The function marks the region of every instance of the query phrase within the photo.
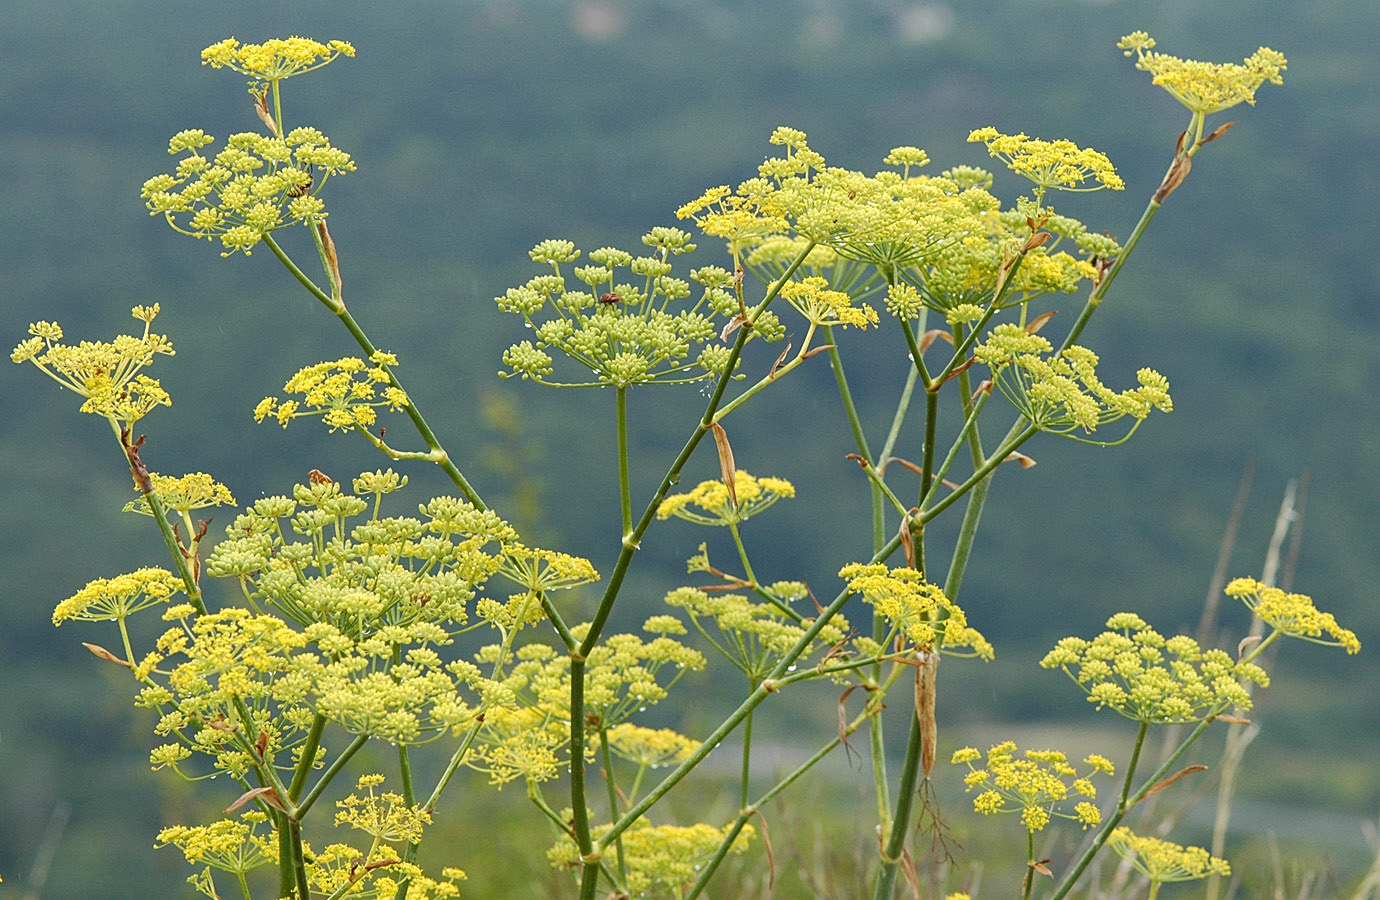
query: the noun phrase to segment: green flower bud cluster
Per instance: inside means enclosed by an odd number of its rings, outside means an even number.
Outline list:
[[[1203,650],[1193,638],[1183,635],[1165,639],[1135,613],[1118,613],[1106,622],[1108,630],[1090,641],[1076,637],[1063,638],[1041,661],[1042,668],[1061,668],[1087,693],[1089,702],[1133,720],[1149,724],[1182,724],[1203,721],[1233,709],[1250,710],[1251,702],[1247,681],[1267,688],[1270,679],[1263,669],[1251,662],[1236,660],[1220,649]]]
[[[502,356],[510,370],[503,377],[518,376],[549,385],[570,386],[575,383],[553,380],[553,350],[592,370],[598,384],[625,387],[636,384],[693,382],[720,375],[728,363],[729,347],[708,342],[718,334],[713,317],[733,315],[738,309],[729,274],[716,266],[692,271],[689,277],[700,285],[700,298],[687,305],[694,292],[689,281],[672,276],[671,257],[694,251],[688,232],[659,226],[643,237],[643,243],[653,249],[648,257],[613,248],[602,248],[588,253],[588,265],[572,266],[582,255],[570,241],[546,240],[529,252],[534,261],[550,265],[552,272],[535,277],[495,299],[500,309],[523,318],[537,338],[512,345]],[[775,317],[765,313],[756,330],[768,335],[780,327]]]
[[[1118,393],[1105,386],[1096,376],[1097,356],[1091,350],[1074,345],[1053,356],[1050,341],[1011,322],[997,325],[973,354],[979,362],[992,368],[993,382],[1025,418],[1042,431],[1075,437],[1070,433],[1078,429],[1090,434],[1099,426],[1129,415],[1141,423],[1155,408],[1166,413],[1173,409],[1166,378],[1148,367],[1137,371],[1138,387]]]

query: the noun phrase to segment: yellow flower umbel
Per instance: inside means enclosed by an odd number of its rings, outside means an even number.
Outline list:
[[[159,304],[149,306],[137,306],[132,309],[132,316],[145,324],[142,336],[120,335],[112,342],[82,342],[74,346],[61,343],[63,331],[56,322],[39,322],[29,325],[30,337],[19,344],[10,357],[16,363],[31,362],[60,385],[86,399],[79,411],[103,416],[118,436],[122,430],[129,431],[137,421],[158,406],[171,406],[171,399],[158,380],[141,373],[159,355],[176,355],[167,336],[151,333],[150,326],[159,311]]]
[[[802,638],[813,622],[794,615],[784,602],[755,602],[742,594],[707,592],[688,586],[668,592],[664,602],[669,606],[685,610],[697,630],[755,686],[770,674],[781,660]],[[828,622],[799,656],[800,667],[815,653],[826,653],[846,638],[849,628],[847,620],[838,614]]]
[[[169,155],[185,154],[171,174],[159,174],[145,181],[140,193],[151,215],[162,215],[174,230],[201,239],[218,239],[223,247],[222,257],[241,252],[248,256],[261,240],[274,231],[301,223],[310,224],[326,217],[325,206],[319,195],[329,177],[354,171],[356,166],[348,154],[332,146],[328,138],[315,128],[298,127],[283,137],[247,132],[230,135],[224,148],[211,157],[201,155],[201,149],[215,140],[200,129],[181,131],[169,141]]]
[[[996,326],[974,353],[977,361],[991,368],[995,385],[1030,423],[1042,431],[1104,446],[1123,443],[1154,410],[1173,411],[1167,379],[1151,368],[1141,368],[1137,374],[1138,386],[1119,393],[1102,384],[1096,373],[1098,355],[1076,344],[1053,356],[1050,341],[1012,322]],[[1090,441],[1072,433],[1081,429],[1085,434],[1128,415],[1136,420],[1125,436],[1111,443]]]
[[[1211,856],[1204,848],[1183,846],[1156,838],[1137,835],[1128,828],[1120,827],[1112,832],[1107,845],[1150,881],[1151,885],[1149,900],[1157,898],[1161,884],[1202,879],[1211,875],[1231,876],[1228,861]]]
[[[1029,138],[1024,134],[1006,135],[989,126],[971,132],[967,141],[985,143],[991,156],[1002,159],[1011,170],[1035,183],[1037,201],[1041,200],[1046,189],[1073,191],[1093,191],[1108,188],[1115,190],[1124,190],[1124,183],[1106,155],[1094,150],[1081,148],[1069,140],[1048,141]]]
[[[1361,644],[1355,633],[1339,625],[1332,614],[1319,611],[1307,595],[1287,592],[1264,584],[1251,578],[1239,578],[1232,581],[1224,591],[1227,595],[1241,599],[1252,612],[1279,634],[1295,637],[1322,645],[1343,647],[1349,655],[1359,652]]]
[[[229,68],[263,82],[275,82],[321,68],[340,56],[354,57],[355,48],[345,41],[333,40],[325,44],[306,38],[294,36],[286,39],[272,39],[260,44],[243,44],[231,37],[203,49],[201,56],[203,65],[209,65],[213,68]]]
[[[854,306],[850,297],[846,292],[829,289],[829,282],[823,277],[811,276],[799,281],[789,281],[781,288],[780,295],[808,320],[811,326],[840,325],[864,328],[877,325],[879,320],[876,310],[867,305]]]
[[[1166,640],[1135,613],[1118,613],[1106,622],[1108,630],[1090,641],[1075,637],[1062,638],[1040,663],[1043,668],[1061,668],[1088,694],[1088,700],[1100,709],[1106,707],[1127,718],[1148,724],[1182,724],[1202,721],[1236,708],[1248,710],[1252,704],[1244,680],[1266,687],[1270,681],[1264,670],[1248,661],[1234,660],[1227,652],[1217,649],[1202,650],[1194,639],[1183,634]]]
[[[965,748],[955,752],[952,758],[954,764],[966,763],[971,772],[964,778],[969,792],[979,787],[984,790],[974,798],[974,810],[985,815],[1019,811],[1023,825],[1031,835],[1048,825],[1052,816],[1077,821],[1085,828],[1101,823],[1101,815],[1095,803],[1096,790],[1090,779],[1097,774],[1114,775],[1113,764],[1104,757],[1093,753],[1083,761],[1089,767],[1086,775],[1081,777],[1062,752],[1051,750],[1038,751],[1028,750],[1018,757],[1016,743],[1008,741],[990,747],[984,769],[974,766],[974,761],[981,759],[981,753],[975,748]],[[1075,802],[1072,812],[1064,812],[1060,807],[1076,797],[1086,798]]]
[[[500,377],[518,376],[552,386],[580,386],[690,383],[720,375],[729,362],[730,348],[711,340],[718,334],[713,317],[735,315],[739,308],[726,271],[714,267],[692,270],[689,277],[703,287],[697,300],[689,280],[673,276],[672,257],[695,251],[690,234],[677,228],[656,227],[641,238],[652,254],[641,257],[615,247],[600,248],[588,253],[588,265],[569,266],[582,256],[570,240],[544,240],[529,251],[533,261],[550,265],[550,270],[494,299],[501,311],[521,316],[534,331],[536,340],[523,340],[506,349],[501,360],[511,369]],[[591,370],[596,380],[581,382],[554,380],[552,350]],[[755,325],[755,331],[772,338],[785,334],[776,318],[765,314]]]
[[[770,507],[782,498],[794,498],[795,487],[787,480],[770,476],[758,478],[741,469],[736,469],[734,473],[735,492],[731,495],[723,481],[703,481],[689,492],[667,496],[658,507],[657,515],[660,520],[673,516],[706,526],[735,526]]]
[[[1150,73],[1154,84],[1161,86],[1198,117],[1225,110],[1242,102],[1254,105],[1256,90],[1267,82],[1280,85],[1287,61],[1283,54],[1266,47],[1261,47],[1241,64],[1221,64],[1182,59],[1153,51],[1156,41],[1141,30],[1122,37],[1117,46],[1125,51],[1126,56],[1136,55],[1136,68]]]
[[[259,831],[266,818],[263,813],[256,810],[244,814],[240,820],[221,820],[206,826],[170,826],[158,832],[157,841],[164,846],[174,846],[181,850],[190,864],[203,865],[241,877],[254,869],[277,861],[277,848],[276,842]]]
[[[346,824],[373,837],[376,842],[399,843],[415,843],[420,842],[424,828],[432,822],[430,811],[407,803],[401,795],[394,792],[376,793],[375,789],[385,781],[384,775],[372,774],[359,777],[356,790],[363,792],[363,796],[357,793],[337,802],[338,811],[335,818],[336,826]]]
[[[968,627],[964,611],[946,597],[941,587],[926,582],[920,572],[907,568],[888,569],[884,564],[865,564],[855,563],[844,567],[839,574],[848,581],[848,589],[859,594],[891,623],[891,632],[883,646],[895,637],[923,651],[937,650],[949,655],[970,656],[991,659],[994,652],[990,643],[975,629]]]
[[[386,366],[397,366],[397,358],[392,354],[377,350],[370,358],[371,365],[354,356],[302,368],[284,386],[285,393],[301,395],[302,401],[267,397],[255,407],[254,416],[256,423],[273,416],[285,429],[293,418],[320,416],[332,432],[339,430],[367,431],[376,421],[378,407],[398,412],[410,404],[404,391],[392,385]]]
[[[65,621],[120,621],[143,609],[167,602],[171,596],[185,588],[181,578],[162,568],[143,568],[134,572],[108,579],[98,579],[89,583],[76,594],[58,604],[52,616],[54,625],[60,625]]]

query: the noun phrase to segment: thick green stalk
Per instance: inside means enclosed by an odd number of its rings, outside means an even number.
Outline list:
[[[904,853],[909,827],[909,821],[914,799],[917,794],[923,747],[923,737],[919,717],[912,714],[905,758],[903,762],[901,780],[898,788],[895,809],[889,830],[886,834],[881,856],[881,863],[874,889],[873,900],[891,900],[899,864]]]
[[[295,803],[305,786],[306,781],[313,766],[322,735],[327,721],[324,716],[317,714],[314,718],[305,742],[292,780],[288,788],[289,799]]]

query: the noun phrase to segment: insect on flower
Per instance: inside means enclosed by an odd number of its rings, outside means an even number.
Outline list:
[[[599,298],[599,302],[603,304],[612,304],[621,302],[622,300],[621,296],[615,293],[602,293]]]

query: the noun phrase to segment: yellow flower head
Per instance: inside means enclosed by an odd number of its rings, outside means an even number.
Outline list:
[[[655,768],[678,764],[688,759],[699,746],[699,742],[671,729],[653,729],[626,723],[609,728],[607,734],[610,749],[612,753],[641,767]]]
[[[76,345],[62,344],[63,331],[56,322],[39,322],[29,325],[30,337],[17,346],[10,357],[16,363],[31,362],[59,384],[86,399],[79,411],[99,415],[110,421],[113,427],[127,429],[158,406],[171,406],[171,400],[158,381],[140,373],[159,355],[176,355],[168,337],[150,332],[151,323],[159,310],[158,303],[150,307],[135,306],[132,315],[145,324],[142,336],[120,335],[111,342],[82,342]]]
[[[867,305],[853,306],[851,297],[845,292],[829,289],[827,279],[817,276],[811,276],[799,281],[788,281],[781,289],[780,294],[813,325],[851,325],[862,328],[878,324],[879,318],[874,309]]]
[[[325,44],[306,38],[294,36],[286,39],[272,39],[261,44],[242,44],[234,38],[223,40],[206,48],[201,55],[203,64],[218,68],[226,67],[264,82],[275,82],[320,68],[340,56],[353,57],[356,49],[345,41],[333,40]]]
[[[1206,850],[1198,847],[1187,847],[1152,837],[1137,835],[1128,828],[1120,826],[1111,833],[1108,843],[1114,851],[1155,884],[1196,880],[1213,875],[1230,876],[1230,867],[1227,861],[1210,855]]]
[[[420,841],[424,828],[432,822],[429,810],[406,804],[402,795],[392,792],[376,794],[375,789],[383,780],[383,776],[365,775],[358,780],[357,789],[365,795],[353,794],[337,803],[336,826],[346,824],[382,841],[395,843]]]
[[[920,573],[910,568],[889,569],[883,564],[865,564],[855,563],[844,567],[839,574],[848,581],[848,589],[859,594],[892,624],[893,631],[913,646],[926,651],[936,648],[951,655],[974,656],[990,660],[994,654],[992,646],[979,631],[968,626],[963,610],[947,598],[940,586],[926,582]]]
[[[1206,115],[1227,109],[1244,101],[1253,105],[1255,91],[1267,81],[1272,84],[1282,84],[1282,74],[1287,62],[1283,54],[1266,47],[1261,47],[1241,64],[1221,64],[1186,60],[1153,51],[1157,43],[1142,30],[1122,38],[1118,44],[1127,56],[1137,55],[1136,67],[1152,74],[1153,83],[1162,87],[1195,114]]]
[[[167,476],[150,473],[155,492],[166,510],[187,513],[193,510],[223,505],[234,505],[234,499],[225,485],[215,481],[209,474],[195,473],[180,477]],[[142,495],[125,506],[123,511],[152,516],[146,497]]]
[[[1343,647],[1349,655],[1359,652],[1361,644],[1355,633],[1339,625],[1332,614],[1319,611],[1307,595],[1286,592],[1278,588],[1268,586],[1251,578],[1239,578],[1232,581],[1225,590],[1226,595],[1240,598],[1255,615],[1280,633],[1323,645]]]
[[[736,469],[734,478],[736,502],[723,481],[716,480],[700,482],[691,492],[667,496],[658,507],[657,517],[663,519],[673,516],[703,525],[714,526],[735,525],[766,509],[782,498],[794,498],[795,487],[788,480],[772,477],[754,477],[744,470]]]
[[[1018,757],[1016,743],[1007,741],[990,747],[985,767],[974,766],[983,756],[974,748],[963,748],[953,754],[952,763],[967,765],[970,771],[965,780],[968,792],[981,789],[974,801],[974,810],[985,815],[1018,812],[1028,832],[1034,833],[1043,829],[1053,816],[1077,821],[1085,828],[1099,824],[1102,818],[1095,804],[1096,791],[1090,779],[1096,774],[1113,775],[1112,765],[1104,757],[1094,754],[1083,760],[1089,771],[1081,777],[1063,752],[1051,750],[1028,750]],[[1063,811],[1066,806],[1072,803],[1072,811]]]
[[[386,367],[398,364],[395,356],[377,350],[368,363],[360,358],[350,357],[305,367],[285,383],[284,392],[301,396],[302,400],[266,398],[255,407],[254,416],[256,423],[273,416],[285,429],[292,418],[320,416],[331,431],[356,429],[366,430],[376,422],[378,407],[400,412],[410,404],[405,392],[393,385]]]
[[[690,884],[730,832],[733,827],[716,828],[702,823],[689,826],[653,825],[644,819],[639,821],[622,833],[620,859],[626,871],[626,885],[630,896],[681,896],[685,885]],[[547,853],[553,867],[578,871],[581,853],[573,838],[563,835]],[[755,834],[753,827],[749,825],[743,827],[731,844],[729,852],[742,854]],[[609,831],[609,825],[592,828],[596,840]]]
[[[121,620],[142,609],[162,603],[166,603],[173,594],[184,589],[181,578],[162,568],[143,568],[134,572],[108,579],[98,579],[87,584],[81,591],[58,604],[53,613],[53,624],[58,625],[67,620],[96,621]]]
[[[1029,138],[1024,134],[1006,135],[989,126],[970,132],[969,142],[982,142],[987,145],[990,155],[1005,161],[1008,167],[1032,181],[1040,189],[1052,188],[1061,190],[1088,191],[1109,188],[1116,190],[1124,189],[1124,183],[1107,157],[1098,151],[1081,148],[1069,140],[1048,141]],[[1088,186],[1090,180],[1097,184]]]
[[[1124,717],[1149,724],[1181,724],[1206,720],[1233,708],[1250,709],[1251,699],[1243,681],[1268,686],[1267,674],[1253,663],[1236,660],[1220,649],[1202,650],[1194,639],[1183,634],[1166,640],[1135,613],[1120,613],[1107,620],[1108,630],[1090,641],[1075,637],[1062,638],[1040,663],[1043,668],[1061,668],[1087,693],[1089,702],[1112,709]]]

